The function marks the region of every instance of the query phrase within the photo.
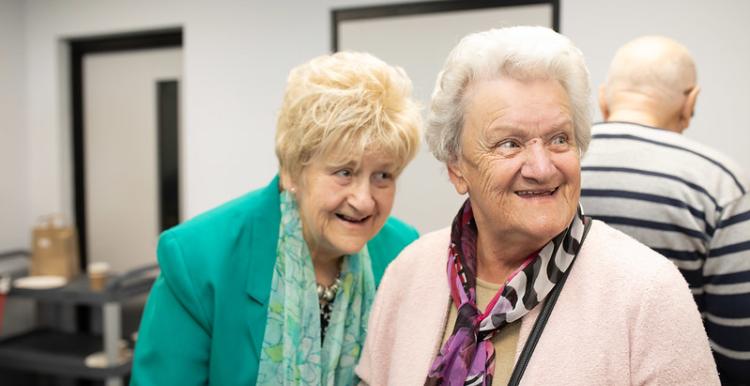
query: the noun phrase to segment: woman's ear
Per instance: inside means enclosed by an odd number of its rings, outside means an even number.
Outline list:
[[[286,190],[291,192],[295,194],[296,188],[291,177],[290,173],[282,168],[280,172],[280,183],[279,190],[282,191]]]
[[[447,168],[449,177],[455,188],[458,194],[462,195],[468,193],[468,185],[464,177],[464,173],[461,169],[461,163],[459,159],[455,159],[446,163]]]
[[[598,97],[598,102],[602,117],[604,121],[608,120],[610,113],[608,104],[606,96],[606,85],[602,84],[599,88]]]

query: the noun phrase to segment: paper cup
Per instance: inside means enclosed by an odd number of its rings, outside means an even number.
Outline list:
[[[88,273],[90,288],[95,291],[101,291],[105,288],[110,269],[110,265],[105,262],[93,262],[88,265]]]

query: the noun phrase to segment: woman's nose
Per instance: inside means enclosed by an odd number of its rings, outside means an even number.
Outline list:
[[[369,215],[374,210],[375,202],[371,190],[371,184],[366,179],[353,185],[352,190],[349,196],[349,204],[361,214],[364,215]]]
[[[538,182],[545,182],[555,175],[555,167],[551,160],[550,153],[541,140],[535,139],[528,144],[525,152],[526,154],[526,158],[521,170],[522,177],[534,180]]]

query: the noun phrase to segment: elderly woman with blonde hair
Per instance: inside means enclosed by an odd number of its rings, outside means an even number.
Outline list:
[[[567,38],[543,27],[511,27],[468,35],[454,48],[436,82],[426,134],[431,151],[445,165],[457,193],[469,195],[450,227],[424,236],[407,247],[385,272],[371,316],[366,344],[357,372],[364,383],[375,385],[571,385],[718,385],[718,379],[700,317],[685,282],[673,264],[659,254],[601,222],[587,219],[580,208],[580,161],[590,140],[588,73],[581,53]]]
[[[420,113],[411,96],[411,82],[402,70],[391,66],[366,53],[339,53],[319,57],[291,70],[277,126],[276,150],[281,174],[268,185],[166,231],[161,237],[157,253],[162,272],[151,291],[141,324],[133,368],[132,385],[346,385],[354,383],[354,368],[364,343],[367,320],[376,289],[386,265],[418,235],[412,227],[389,216],[396,191],[396,179],[416,153],[419,142]]]

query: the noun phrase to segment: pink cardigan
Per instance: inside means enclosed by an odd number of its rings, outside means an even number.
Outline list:
[[[719,380],[701,319],[685,281],[671,262],[643,245],[597,220],[592,227],[521,381],[525,385],[719,385]],[[365,385],[422,385],[443,336],[450,301],[445,269],[450,230],[444,229],[424,236],[405,249],[386,271],[370,315],[368,335],[356,372]],[[537,306],[522,321],[516,358],[521,351],[541,307]]]

